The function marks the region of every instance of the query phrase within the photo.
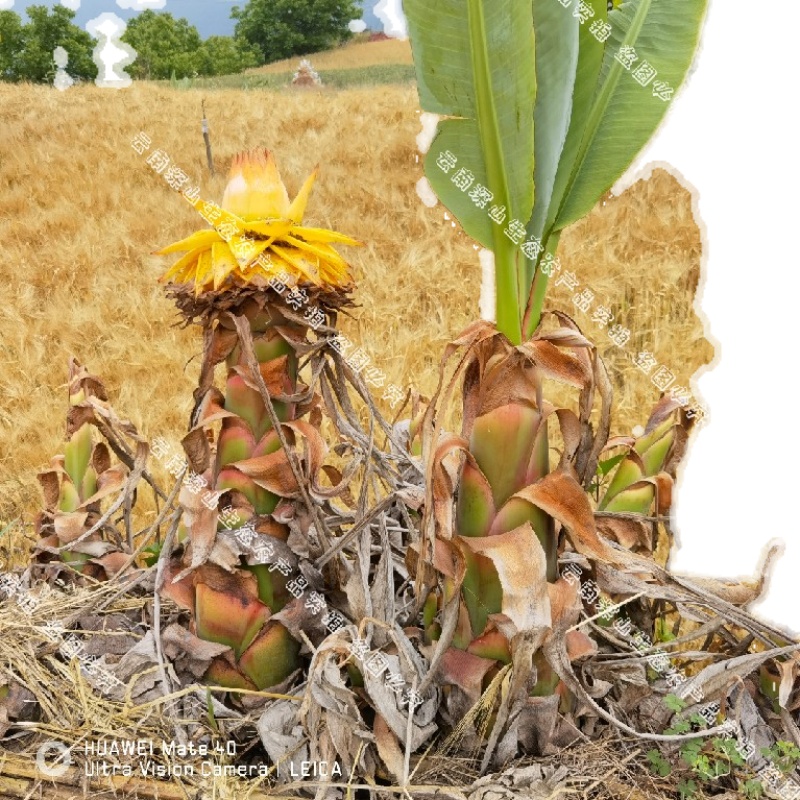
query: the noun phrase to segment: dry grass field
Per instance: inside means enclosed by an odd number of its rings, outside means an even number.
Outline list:
[[[347,251],[358,278],[358,310],[341,324],[345,333],[364,347],[394,383],[432,392],[443,345],[477,316],[480,270],[471,241],[445,221],[442,207],[426,209],[414,189],[422,172],[414,144],[419,129],[416,90],[397,86],[334,92],[179,91],[144,84],[117,92],[82,86],[62,93],[46,87],[0,85],[0,240],[4,250],[0,273],[6,299],[0,319],[0,522],[33,517],[40,499],[35,475],[61,447],[66,400],[66,361],[73,354],[106,382],[113,405],[148,437],[162,435],[176,444],[185,431],[201,346],[197,331],[178,327],[176,314],[156,281],[169,262],[150,253],[198,228],[203,223],[131,147],[131,139],[142,130],[190,175],[208,199],[220,199],[230,157],[241,149],[263,145],[274,150],[291,192],[318,162],[323,168],[306,219],[359,237],[367,246]],[[691,305],[700,274],[701,240],[688,193],[668,174],[658,171],[653,179],[602,205],[563,236],[560,253],[564,266],[632,331],[631,343],[622,350],[582,311],[575,317],[606,354],[616,390],[614,429],[620,433],[645,420],[659,393],[632,364],[629,355],[648,349],[684,383],[714,355]],[[207,105],[218,175],[208,176],[199,122],[201,100]],[[573,313],[572,292],[563,283],[551,293],[549,305]]]
[[[352,69],[391,64],[413,64],[409,40],[391,39],[371,42],[355,41],[339,48],[308,56],[316,70]],[[251,73],[280,73],[296,70],[300,58],[296,57],[272,63],[247,71]]]

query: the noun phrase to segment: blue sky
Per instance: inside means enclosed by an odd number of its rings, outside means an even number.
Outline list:
[[[228,35],[233,34],[234,22],[230,17],[231,8],[235,5],[244,6],[246,0],[167,0],[165,7],[158,10],[172,13],[176,17],[185,17],[196,27],[204,38],[213,34]],[[127,20],[138,12],[120,8],[114,0],[81,0],[80,7],[74,21],[83,28],[86,22],[104,12],[112,12]],[[51,6],[59,4],[58,0],[17,0],[11,9],[24,16],[23,11],[27,6],[37,4]],[[383,27],[371,11],[365,11],[364,18],[370,28],[380,31]],[[371,9],[375,4],[374,0],[365,0],[364,5]]]

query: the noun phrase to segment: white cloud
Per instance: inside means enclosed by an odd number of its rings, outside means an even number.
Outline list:
[[[375,6],[374,13],[384,25],[384,31],[388,36],[398,38],[407,38],[408,34],[406,19],[402,9],[402,0],[378,0]]]
[[[117,4],[120,8],[141,11],[149,9],[160,9],[165,7],[167,0],[117,0]]]
[[[14,4],[14,0],[0,0],[0,10],[10,10]]]
[[[348,27],[351,32],[356,33],[360,33],[367,29],[366,23],[361,19],[354,19],[349,23]]]
[[[80,9],[81,0],[60,0],[61,4],[71,10],[76,12]]]

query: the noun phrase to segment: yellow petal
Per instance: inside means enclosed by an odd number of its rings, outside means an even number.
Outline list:
[[[226,248],[227,252],[220,252],[219,257],[212,260],[213,287],[216,292],[231,273],[239,266],[229,249]]]
[[[184,251],[211,246],[214,243],[223,240],[216,230],[210,229],[196,232],[184,239],[167,246],[155,253],[159,255],[165,255],[177,252]]]
[[[222,207],[245,220],[253,220],[278,217],[283,218],[287,217],[290,205],[288,195],[279,173],[271,152],[264,150],[256,150],[251,152],[241,153],[234,157],[222,202]]]
[[[318,166],[305,181],[300,191],[292,202],[287,215],[289,219],[297,223],[303,222],[302,221],[313,185],[319,172]]]
[[[276,238],[280,238],[287,235],[293,229],[293,223],[289,220],[279,219],[256,222],[245,222],[243,225],[243,230],[248,233],[254,233],[258,235]]]
[[[213,246],[212,249],[205,251],[198,260],[197,266],[194,277],[195,283],[195,294],[198,295],[209,283],[209,273],[214,263],[213,255]]]
[[[193,262],[193,263],[180,270],[171,277],[170,282],[178,284],[189,283],[193,281],[196,272],[197,262]]]
[[[199,259],[195,275],[195,281],[198,287],[203,287],[211,284],[213,266],[218,262],[225,259],[225,252],[229,250],[226,243],[216,243],[207,253],[208,257],[202,257]]]
[[[228,243],[231,252],[238,265],[244,268],[256,261],[261,254],[270,246],[272,240],[257,240],[247,239],[243,237],[237,237]]]
[[[279,254],[279,253],[273,250],[270,253],[270,268],[261,268],[261,272],[267,277],[278,276],[282,271],[290,274],[295,271],[293,265]]]
[[[363,246],[363,243],[359,241],[340,233],[326,229],[316,228],[311,228],[295,226],[292,230],[293,235],[297,236],[301,236],[304,240],[325,243],[335,242],[355,246]]]
[[[230,276],[237,282],[251,283],[253,276],[273,276],[284,270],[298,278],[316,284],[344,287],[351,281],[348,265],[331,244],[361,245],[357,240],[334,231],[317,228],[303,228],[301,223],[318,171],[314,170],[291,203],[271,153],[263,150],[236,155],[232,163],[230,177],[221,206],[182,195],[214,228],[197,232],[162,249],[160,254],[188,251],[160,280],[194,281],[197,292],[222,288]],[[263,260],[263,253],[269,253],[270,261]]]
[[[203,252],[208,252],[207,248],[197,248],[192,250],[180,258],[160,279],[161,282],[165,282],[176,276],[186,267],[190,266],[194,261],[198,259]]]
[[[329,246],[323,245],[316,245],[303,241],[292,236],[287,236],[285,241],[296,248],[312,254],[318,259],[327,261],[343,270],[347,270],[347,262],[341,257],[339,253]]]
[[[273,245],[272,250],[291,265],[290,273],[294,272],[296,276],[302,277],[317,285],[321,282],[319,277],[311,270],[307,268],[301,254],[296,250],[293,252],[289,249]]]

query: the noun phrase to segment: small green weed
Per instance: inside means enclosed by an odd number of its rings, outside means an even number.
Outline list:
[[[770,761],[785,775],[794,771],[797,767],[800,760],[800,750],[794,743],[786,741],[780,740],[768,748],[761,748],[761,754]]]

